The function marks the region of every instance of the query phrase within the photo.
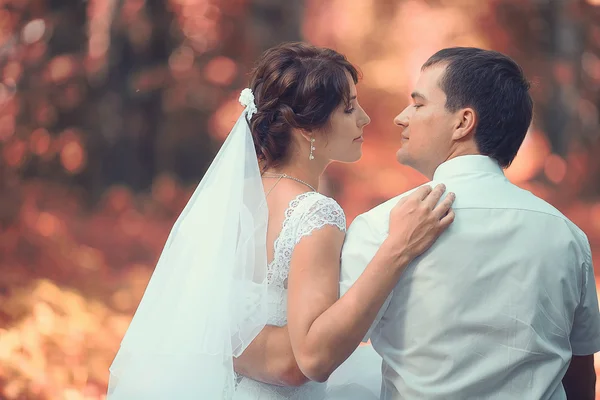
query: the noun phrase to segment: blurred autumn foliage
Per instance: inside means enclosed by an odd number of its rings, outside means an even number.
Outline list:
[[[375,204],[423,182],[424,177],[395,163],[393,153],[399,142],[391,120],[405,106],[422,62],[440,47],[467,45],[496,49],[508,53],[522,65],[533,82],[536,110],[535,122],[517,160],[507,173],[510,179],[553,203],[584,229],[592,242],[596,267],[600,265],[600,135],[598,124],[600,101],[600,7],[597,0],[561,0],[542,2],[531,0],[433,0],[357,1],[195,0],[0,0],[0,399],[104,399],[109,367],[171,227],[241,110],[236,100],[254,60],[267,47],[286,40],[304,40],[342,50],[365,74],[359,88],[361,103],[374,120],[367,130],[363,160],[353,165],[333,165],[324,177],[323,190],[338,199],[351,219]]]

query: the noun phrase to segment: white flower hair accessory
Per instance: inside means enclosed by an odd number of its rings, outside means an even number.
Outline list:
[[[250,88],[246,88],[242,90],[239,98],[239,102],[246,108],[247,114],[248,119],[251,119],[253,114],[257,112],[257,108],[255,102],[254,96]]]

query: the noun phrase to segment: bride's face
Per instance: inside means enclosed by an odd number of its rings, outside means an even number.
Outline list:
[[[362,108],[358,102],[356,86],[348,73],[348,78],[350,85],[350,104],[343,103],[338,106],[331,116],[329,123],[326,129],[321,132],[317,132],[315,136],[314,151],[315,158],[318,157],[333,161],[348,162],[354,162],[359,160],[362,154],[363,132],[363,128],[370,123],[370,118]]]

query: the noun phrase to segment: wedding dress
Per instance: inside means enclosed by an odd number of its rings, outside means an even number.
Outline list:
[[[285,212],[285,216],[280,233],[274,244],[274,257],[267,267],[267,276],[268,324],[278,326],[287,325],[287,281],[291,258],[295,247],[303,237],[311,235],[314,231],[329,225],[334,226],[345,232],[346,227],[345,216],[341,208],[334,200],[316,192],[309,192],[301,194],[292,200]],[[310,382],[299,387],[284,387],[265,384],[245,377],[241,377],[234,396],[235,400],[248,400],[252,399],[269,400],[298,399],[324,399],[326,385],[315,382]]]

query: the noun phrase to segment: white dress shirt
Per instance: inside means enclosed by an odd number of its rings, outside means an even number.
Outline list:
[[[407,267],[369,332],[373,347],[383,357],[381,399],[566,399],[561,382],[572,355],[588,355],[600,351],[600,317],[589,243],[584,233],[551,205],[509,182],[496,162],[486,156],[461,156],[445,162],[436,170],[432,184],[443,183],[457,195],[454,207],[456,220],[430,249]],[[349,229],[342,253],[341,294],[345,293],[366,267],[388,234],[389,212],[404,194],[388,201],[356,218]]]

